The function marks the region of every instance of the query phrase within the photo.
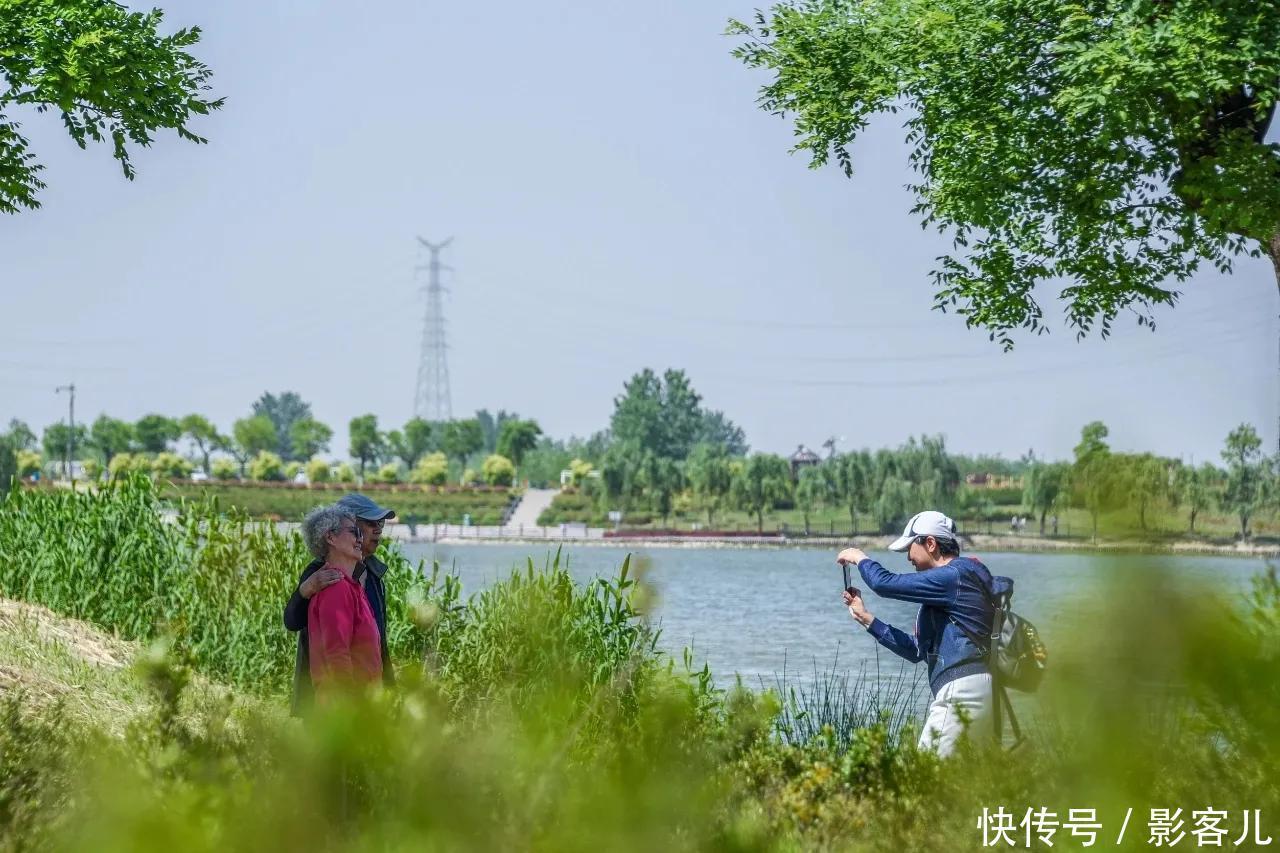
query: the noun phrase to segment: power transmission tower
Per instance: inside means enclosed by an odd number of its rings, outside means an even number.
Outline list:
[[[427,295],[414,407],[415,416],[430,421],[452,421],[451,394],[447,360],[447,347],[442,300],[443,286],[441,282],[441,271],[452,268],[440,263],[440,252],[452,242],[452,237],[438,244],[433,244],[418,236],[418,242],[430,252],[430,261],[425,265],[419,265],[416,270],[427,270],[429,278],[424,291]]]

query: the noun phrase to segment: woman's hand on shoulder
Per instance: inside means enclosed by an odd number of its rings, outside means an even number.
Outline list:
[[[323,568],[313,573],[299,588],[299,594],[305,599],[310,599],[322,590],[341,580],[343,574],[339,569]]]

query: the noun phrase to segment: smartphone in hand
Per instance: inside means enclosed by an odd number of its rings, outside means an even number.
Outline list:
[[[844,563],[842,565],[844,588],[846,591],[854,595],[855,589],[852,583],[851,570],[849,563]]]

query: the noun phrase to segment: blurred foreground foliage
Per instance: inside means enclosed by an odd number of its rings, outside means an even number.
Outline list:
[[[89,495],[14,492],[0,510],[0,591],[144,641],[133,671],[151,697],[114,733],[8,685],[0,705],[0,846],[5,849],[184,850],[371,849],[698,850],[901,850],[979,849],[978,816],[1002,806],[1020,820],[1026,809],[1096,809],[1099,848],[1112,849],[1127,808],[1135,809],[1123,848],[1146,849],[1149,808],[1181,808],[1190,832],[1192,809],[1227,809],[1230,842],[1241,833],[1241,810],[1262,809],[1265,836],[1276,828],[1280,716],[1280,588],[1274,570],[1259,577],[1248,602],[1231,602],[1177,588],[1168,578],[1135,577],[1095,597],[1070,648],[1055,649],[1053,676],[1020,714],[1032,735],[1014,752],[965,751],[947,762],[915,749],[916,727],[893,701],[865,701],[874,681],[840,685],[860,700],[840,703],[814,693],[716,689],[709,672],[663,654],[644,615],[650,596],[641,568],[624,563],[617,579],[577,585],[557,560],[524,569],[464,602],[455,578],[389,557],[389,634],[401,677],[399,689],[297,721],[233,700],[237,689],[279,695],[293,656],[278,613],[304,556],[295,538],[219,516],[212,505],[185,505],[174,520],[160,520],[151,486],[139,480]],[[209,675],[225,683],[225,701],[186,702],[193,684]],[[1085,839],[1061,830],[1054,847],[1075,850]]]

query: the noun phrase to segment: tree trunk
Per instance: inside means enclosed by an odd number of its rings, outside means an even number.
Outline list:
[[[1280,230],[1278,230],[1271,238],[1267,252],[1271,259],[1275,268],[1278,289],[1280,286]]]
[[[758,533],[763,534],[763,509],[757,510]]]
[[[1194,526],[1197,514],[1197,510],[1193,508],[1190,512],[1190,517],[1189,532],[1194,535]]]
[[[1041,509],[1039,524],[1040,537],[1041,535],[1042,539],[1045,535],[1045,531],[1047,511],[1047,507]]]

